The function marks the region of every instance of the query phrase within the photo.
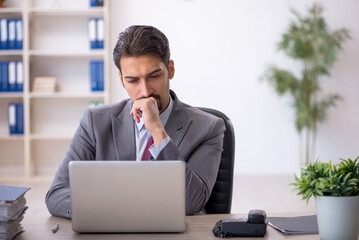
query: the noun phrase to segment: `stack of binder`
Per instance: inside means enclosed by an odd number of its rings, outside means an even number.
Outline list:
[[[9,103],[8,108],[8,115],[9,131],[10,135],[17,134],[24,134],[24,116],[23,103]]]
[[[95,7],[104,6],[104,0],[90,0],[90,7]]]
[[[24,230],[21,225],[25,211],[29,207],[25,206],[26,202],[24,195],[30,188],[23,187],[19,187],[5,186],[0,185],[0,239],[8,240],[13,239],[20,233]]]
[[[0,64],[0,92],[22,92],[23,90],[24,75],[23,72],[23,62],[21,61],[1,61]]]
[[[104,47],[104,19],[102,18],[90,18],[88,21],[88,29],[89,35],[90,49],[103,49]]]
[[[0,19],[0,50],[16,50],[23,49],[23,20],[21,19],[8,19],[2,18],[4,19]]]
[[[58,88],[57,82],[57,78],[54,76],[39,76],[34,78],[33,86],[32,88],[32,92],[51,93],[56,92]]]
[[[91,89],[93,91],[103,91],[104,89],[104,62],[100,60],[92,60],[94,61],[90,61],[90,71]]]

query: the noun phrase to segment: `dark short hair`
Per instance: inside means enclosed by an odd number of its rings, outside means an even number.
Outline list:
[[[122,57],[132,56],[133,57],[137,57],[145,55],[151,55],[159,58],[165,64],[168,70],[168,66],[170,59],[170,54],[169,43],[167,37],[159,30],[154,27],[150,26],[135,25],[129,27],[124,31],[119,34],[118,40],[115,47],[113,51],[113,60],[118,69],[121,71],[120,61]]]

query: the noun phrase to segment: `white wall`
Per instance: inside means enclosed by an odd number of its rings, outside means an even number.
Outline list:
[[[111,0],[111,45],[114,46],[119,32],[123,31],[128,25],[139,24],[152,25],[163,31],[169,39],[172,55],[176,68],[175,78],[171,82],[171,87],[177,94],[181,100],[195,106],[205,106],[215,108],[227,114],[233,122],[236,136],[236,160],[235,169],[236,173],[292,173],[298,169],[298,139],[293,121],[294,117],[289,98],[279,98],[267,83],[259,80],[265,68],[271,63],[297,71],[300,65],[276,51],[276,44],[292,18],[291,7],[303,13],[314,1],[304,0],[188,0]],[[336,160],[340,157],[356,157],[359,153],[359,40],[359,0],[327,0],[319,2],[324,4],[325,10],[324,14],[331,28],[348,27],[352,32],[353,40],[344,45],[344,49],[334,67],[330,78],[323,79],[324,90],[336,92],[344,97],[337,108],[331,110],[329,121],[318,129],[316,156],[323,160]],[[120,83],[115,67],[112,67],[111,102],[120,101],[127,96]]]

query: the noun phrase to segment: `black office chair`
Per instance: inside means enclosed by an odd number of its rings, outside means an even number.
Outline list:
[[[225,124],[226,129],[224,133],[223,150],[220,163],[219,170],[215,184],[209,199],[205,206],[205,211],[209,214],[230,213],[231,209],[233,184],[234,156],[235,158],[235,138],[233,126],[231,121],[226,115],[219,111],[212,109],[199,107],[197,108],[201,110],[223,119]]]

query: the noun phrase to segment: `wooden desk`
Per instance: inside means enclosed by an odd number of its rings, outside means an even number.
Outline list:
[[[221,239],[214,236],[212,232],[212,228],[218,220],[233,217],[242,217],[246,215],[232,214],[206,215],[190,216],[186,217],[186,231],[183,233],[171,233],[149,234],[78,234],[72,231],[71,221],[69,220],[48,216],[39,216],[27,215],[25,214],[24,220],[22,222],[25,232],[21,233],[16,239],[17,240],[57,239],[134,239],[179,239],[177,240],[184,239],[193,240],[200,239]],[[287,239],[300,240],[319,239],[319,235],[297,235],[287,236],[273,229],[272,227],[268,226],[266,237],[257,239],[272,239],[278,240]],[[276,216],[298,216],[303,214],[269,214],[267,215],[272,217]],[[57,233],[53,234],[51,229],[58,222],[60,226]],[[255,238],[236,238],[241,239],[253,240]]]

